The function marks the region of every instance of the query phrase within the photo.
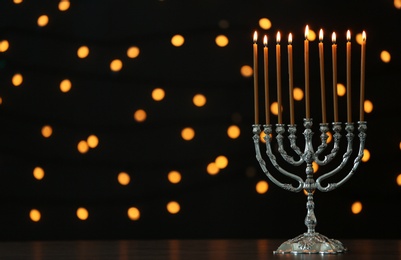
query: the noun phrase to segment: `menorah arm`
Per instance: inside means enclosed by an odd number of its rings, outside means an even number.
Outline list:
[[[325,192],[333,190],[339,187],[351,178],[354,173],[358,167],[363,157],[366,137],[366,131],[367,129],[366,122],[358,122],[359,126],[358,128],[359,132],[358,136],[360,141],[358,154],[353,163],[353,167],[345,177],[340,181],[336,183],[329,183],[326,187],[321,186],[321,181],[333,175],[343,168],[350,156],[352,151],[348,149],[351,143],[352,147],[352,142],[349,141],[354,135],[348,131],[347,138],[348,138],[348,144],[347,151],[343,158],[343,160],[339,167],[328,173],[320,177],[316,180],[317,188],[321,191]],[[353,126],[348,129],[348,130],[352,129],[353,131]],[[347,128],[350,124],[346,126],[346,130]]]
[[[320,134],[321,143],[318,147],[317,151],[315,153],[316,158],[318,158],[323,151],[327,148],[327,141],[328,137],[327,132],[329,131],[328,124],[326,123],[322,123],[320,124],[320,128],[321,136]]]
[[[290,147],[295,151],[298,156],[300,156],[300,163],[304,162],[303,157],[303,153],[299,147],[297,146],[296,141],[297,137],[296,136],[296,125],[294,124],[290,125],[288,125],[288,129],[289,135],[288,137],[290,141]]]
[[[295,144],[295,140],[296,136],[294,139],[295,133],[295,132],[292,133],[294,136],[290,136],[292,135],[290,134],[289,138],[291,143],[291,146],[294,150],[295,151],[297,147],[299,152],[296,153],[301,157],[298,161],[295,161],[293,157],[288,155],[284,148],[283,140],[284,138],[283,133],[285,132],[284,125],[285,124],[277,124],[276,127],[276,132],[277,134],[276,139],[278,143],[278,150],[284,160],[288,163],[292,165],[297,166],[301,165],[304,161],[302,157],[303,153],[300,150]],[[269,130],[265,128],[265,132]],[[288,126],[291,127],[291,126],[292,125]]]
[[[316,152],[315,161],[319,166],[325,165],[331,162],[336,156],[339,149],[339,147],[341,136],[340,131],[341,133],[341,122],[334,122],[333,125],[333,129],[334,133],[333,137],[334,141],[334,145],[330,153],[331,154],[326,155],[323,160],[321,160],[318,158],[321,152],[321,151]],[[323,138],[322,135],[323,135],[322,133],[321,138]],[[327,139],[324,141],[327,142]]]
[[[260,125],[255,124],[254,126],[253,124],[253,133],[254,133],[253,137],[256,156],[256,158],[259,163],[261,168],[267,177],[277,186],[289,191],[296,192],[297,192],[301,191],[303,186],[302,179],[297,176],[294,175],[299,183],[299,187],[293,187],[292,184],[283,183],[279,181],[271,175],[266,166],[266,164],[262,157],[260,150],[260,148],[259,141],[261,129],[260,131]]]

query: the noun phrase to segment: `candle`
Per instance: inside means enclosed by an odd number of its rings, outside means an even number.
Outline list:
[[[364,104],[365,84],[365,73],[366,53],[366,34],[364,30],[362,34],[361,53],[361,66],[360,89],[360,120],[361,122],[364,121]]]
[[[324,67],[324,57],[323,38],[323,31],[324,30],[320,29],[319,36],[319,45],[318,43],[319,49],[320,71],[321,92],[321,96],[322,114],[322,123],[326,123],[326,109],[325,90],[325,86]]]
[[[266,35],[265,35],[263,40],[264,48],[264,70],[265,88],[265,107],[266,123],[267,125],[270,124],[269,104],[269,88],[268,69],[268,39]]]
[[[293,125],[294,125],[294,107],[293,88],[293,60],[292,41],[292,34],[290,33],[288,37],[288,61],[289,81],[289,89],[290,109],[290,124]]]
[[[347,79],[347,119],[348,123],[351,123],[352,121],[352,116],[351,97],[351,35],[349,29],[347,32],[346,55],[346,65],[347,71],[346,75]]]
[[[255,31],[253,39],[254,43],[253,44],[253,57],[254,85],[254,108],[255,120],[255,124],[258,124],[259,122],[259,114],[258,105],[259,107],[258,100],[258,65],[257,52],[258,54],[257,45],[257,32]]]
[[[333,32],[332,37],[332,56],[333,84],[333,94],[334,118],[334,122],[338,122],[338,107],[337,88],[337,53],[336,36],[335,32]]]
[[[278,124],[282,124],[282,113],[281,109],[282,105],[281,94],[281,55],[280,42],[281,38],[280,33],[279,31],[277,34],[276,54],[276,58],[277,76],[277,89],[278,109]]]
[[[309,29],[308,24],[305,29],[304,51],[305,79],[305,92],[306,112],[306,118],[310,118],[310,109],[309,90],[309,43],[308,39]]]

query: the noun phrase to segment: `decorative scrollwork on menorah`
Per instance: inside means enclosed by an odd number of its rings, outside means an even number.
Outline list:
[[[293,70],[292,33],[289,34],[288,43],[289,108],[290,120],[286,134],[286,127],[282,122],[281,50],[280,46],[281,36],[280,32],[277,33],[276,55],[277,107],[278,122],[275,126],[275,134],[270,123],[269,106],[268,43],[266,34],[263,40],[264,44],[263,52],[264,60],[265,92],[265,106],[266,122],[263,126],[264,138],[266,145],[266,154],[271,164],[277,172],[299,183],[294,187],[292,183],[284,183],[275,178],[269,171],[266,162],[262,156],[260,144],[261,125],[259,123],[258,84],[258,57],[257,32],[255,32],[253,48],[254,60],[254,88],[255,122],[253,126],[253,136],[256,158],[265,174],[274,184],[288,191],[297,192],[304,190],[307,195],[305,226],[307,226],[307,232],[285,242],[277,249],[274,253],[341,253],[347,250],[340,241],[328,238],[315,231],[317,221],[314,211],[313,195],[315,191],[329,192],[339,187],[351,178],[361,162],[365,145],[367,126],[364,116],[365,59],[366,33],[362,32],[361,53],[360,110],[360,119],[358,123],[359,150],[355,157],[351,170],[338,182],[330,182],[324,186],[323,182],[343,170],[348,163],[353,153],[354,129],[352,118],[351,93],[351,32],[347,31],[346,53],[347,97],[347,122],[344,126],[338,119],[337,88],[337,56],[336,33],[332,34],[333,101],[334,122],[332,124],[332,135],[334,140],[331,151],[326,151],[328,144],[328,134],[330,127],[326,119],[326,105],[324,67],[323,29],[319,34],[319,48],[322,118],[319,129],[320,133],[320,142],[315,151],[312,140],[314,134],[312,130],[313,123],[310,113],[309,68],[309,43],[308,38],[309,28],[307,25],[305,29],[304,52],[305,86],[305,118],[303,123],[304,129],[305,146],[303,150],[297,145],[297,127],[294,122]],[[315,181],[312,164],[315,163],[320,166],[335,164],[334,158],[338,157],[341,143],[347,144],[345,151],[335,168],[321,175]],[[305,179],[287,170],[285,166],[279,164],[287,164],[296,167],[306,165],[305,171],[306,175]],[[277,150],[272,150],[273,134],[277,142]],[[279,154],[283,160],[278,161],[275,154]],[[293,151],[289,154],[285,147],[290,147]],[[341,142],[344,130],[346,141]]]
[[[303,190],[307,191],[307,214],[305,220],[305,224],[307,228],[307,232],[283,243],[274,253],[341,253],[347,250],[340,241],[334,239],[330,239],[316,232],[315,229],[317,222],[314,211],[313,193],[317,189],[323,192],[328,192],[337,188],[346,182],[353,175],[361,161],[365,145],[367,126],[366,121],[358,122],[359,151],[353,162],[353,167],[341,181],[334,183],[328,183],[326,186],[322,185],[322,181],[336,174],[342,170],[349,160],[353,151],[354,129],[353,123],[346,123],[345,127],[347,142],[347,147],[341,162],[336,168],[314,180],[312,164],[314,162],[321,166],[329,163],[337,156],[340,146],[342,124],[339,122],[333,122],[333,133],[334,145],[330,152],[321,160],[319,158],[326,149],[328,136],[329,127],[327,123],[320,123],[320,135],[321,143],[315,152],[312,143],[313,132],[312,129],[312,119],[304,119],[304,128],[305,147],[303,153],[296,143],[296,125],[288,125],[288,136],[290,147],[299,157],[297,161],[285,151],[284,144],[285,124],[276,124],[276,138],[278,146],[278,152],[286,163],[295,166],[306,164],[306,180],[282,168],[277,161],[272,149],[272,140],[273,129],[272,125],[263,125],[263,131],[265,134],[264,139],[266,142],[266,154],[271,163],[278,172],[298,182],[298,186],[296,187],[289,183],[283,183],[276,179],[268,170],[266,166],[266,162],[262,157],[260,144],[261,124],[253,124],[253,137],[257,161],[265,174],[274,184],[286,190],[294,192],[299,192]]]

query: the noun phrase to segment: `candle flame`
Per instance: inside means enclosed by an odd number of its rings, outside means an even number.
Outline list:
[[[289,33],[288,40],[288,44],[291,45],[292,43],[292,35],[293,34]]]
[[[319,34],[319,41],[322,42],[323,40],[323,31],[324,30],[320,29]]]
[[[305,30],[305,40],[307,40],[309,35],[309,27],[310,26],[306,25]]]
[[[255,31],[254,33],[253,40],[255,44],[257,42],[258,34],[257,36],[257,31]]]
[[[347,41],[350,41],[351,39],[351,35],[350,30],[347,30],[347,34],[346,38],[347,36]]]
[[[267,35],[264,35],[263,43],[265,47],[266,46],[268,45],[268,40]]]
[[[366,41],[366,33],[364,30],[362,33],[362,40],[365,41]]]
[[[277,39],[276,37],[277,44],[280,44],[281,38],[280,32],[277,32]]]
[[[335,44],[336,44],[336,34],[334,31],[332,34],[332,43]]]

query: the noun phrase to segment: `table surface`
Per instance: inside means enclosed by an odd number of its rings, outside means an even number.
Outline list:
[[[247,259],[245,260],[260,259],[401,259],[401,240],[342,240],[343,244],[348,248],[348,252],[344,254],[332,255],[322,255],[318,254],[306,255],[301,254],[297,255],[286,254],[284,255],[274,255],[272,252],[284,241],[280,240],[263,239],[259,240],[246,239],[242,240],[235,239],[209,240],[120,240],[106,241],[102,240],[96,241],[40,241],[18,242],[0,242],[0,259],[33,259],[37,260],[92,259],[100,260],[105,259],[121,260],[136,259],[147,259],[157,260],[162,259],[177,260],[188,259],[192,260],[203,259],[234,260]]]

